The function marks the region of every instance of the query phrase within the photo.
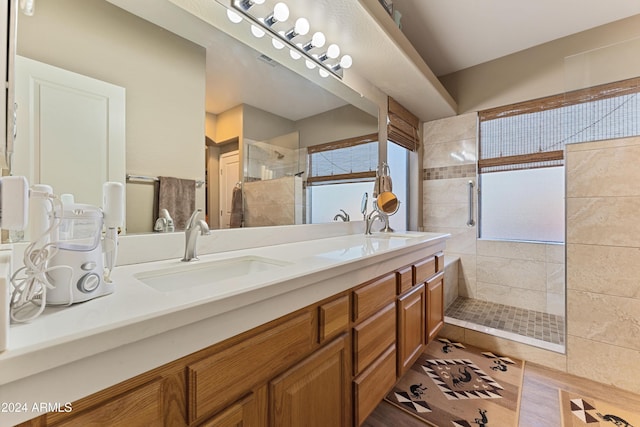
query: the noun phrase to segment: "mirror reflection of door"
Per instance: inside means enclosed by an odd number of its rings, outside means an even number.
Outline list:
[[[221,154],[219,162],[220,166],[220,228],[230,228],[230,220],[232,208],[232,196],[235,185],[240,181],[239,170],[239,152],[237,151]]]
[[[96,191],[108,180],[124,182],[125,170],[125,89],[109,83],[26,58],[16,56],[16,102],[18,106],[18,133],[15,144],[21,148],[15,152],[13,174],[27,176],[31,184],[41,183],[51,185],[56,194],[69,193],[74,194],[76,202],[102,206],[101,192]],[[74,173],[70,174],[66,165],[73,163]]]

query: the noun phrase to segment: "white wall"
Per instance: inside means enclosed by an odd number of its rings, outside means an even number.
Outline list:
[[[18,54],[62,68],[121,86],[126,88],[126,169],[128,173],[156,176],[160,175],[203,180],[205,173],[204,130],[205,50],[200,47],[130,14],[102,0],[49,0],[38,2],[35,15],[31,18],[20,13],[18,28]],[[153,194],[151,184],[127,184],[127,216],[128,232],[151,231]],[[204,207],[204,188],[197,191],[197,206]]]

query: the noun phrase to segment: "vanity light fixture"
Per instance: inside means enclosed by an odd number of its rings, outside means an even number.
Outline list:
[[[339,59],[341,51],[337,44],[331,43],[324,52],[318,53],[319,49],[323,48],[327,42],[325,35],[319,31],[314,32],[311,38],[305,42],[300,40],[309,33],[311,26],[308,20],[303,17],[297,18],[293,26],[282,28],[290,18],[290,9],[284,2],[279,1],[269,10],[265,4],[266,0],[227,0],[230,5],[227,15],[231,22],[238,23],[244,18],[251,24],[251,33],[259,39],[267,33],[272,37],[272,46],[279,50],[288,47],[291,58],[295,60],[304,57],[307,68],[312,69],[318,67],[321,77],[327,77],[331,74],[342,79],[343,70],[352,66],[352,58],[348,55],[344,55]],[[253,7],[258,5],[263,7]]]

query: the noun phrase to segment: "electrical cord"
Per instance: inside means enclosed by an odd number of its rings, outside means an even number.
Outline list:
[[[47,199],[52,205],[52,217],[51,224],[44,233],[26,247],[23,259],[24,266],[14,272],[10,279],[13,289],[10,302],[10,317],[13,322],[21,323],[28,322],[35,319],[43,312],[46,305],[47,290],[55,288],[49,278],[49,273],[56,270],[68,271],[69,305],[73,303],[73,291],[71,285],[73,270],[70,266],[60,266],[48,267],[48,263],[57,253],[56,243],[45,243],[47,239],[54,231],[58,230],[61,222],[61,215],[55,215],[56,210],[62,212],[62,202],[54,194],[47,194]]]

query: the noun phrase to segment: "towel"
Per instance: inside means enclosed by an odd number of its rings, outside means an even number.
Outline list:
[[[392,180],[390,176],[389,175],[385,175],[380,177],[380,186],[382,191],[380,192],[392,192]]]
[[[234,187],[232,195],[232,208],[230,216],[230,228],[238,228],[242,227],[243,215],[243,202],[242,187]]]
[[[175,231],[184,230],[190,217],[195,210],[195,189],[196,184],[195,180],[174,178],[172,177],[159,177],[158,200],[158,216],[162,209],[166,209],[172,217],[174,221]]]

